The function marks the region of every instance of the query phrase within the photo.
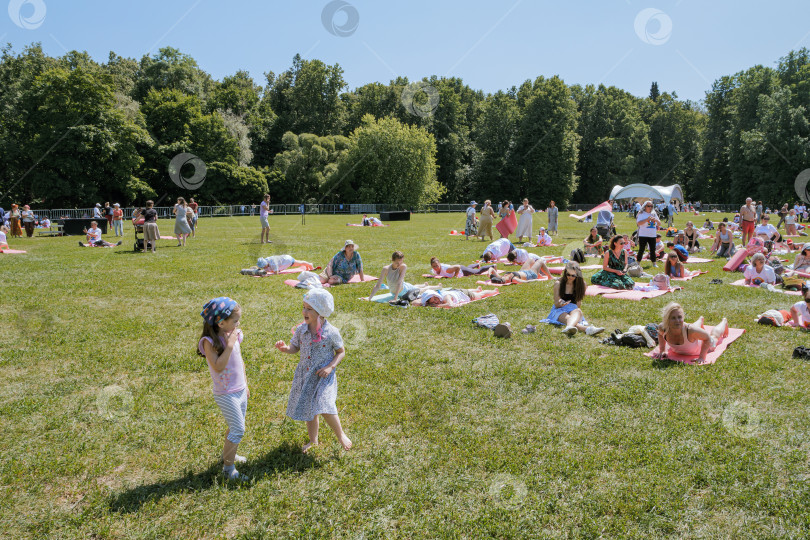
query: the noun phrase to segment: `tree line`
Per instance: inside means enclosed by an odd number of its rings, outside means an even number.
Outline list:
[[[269,71],[260,85],[244,70],[216,81],[189,56],[169,46],[138,61],[111,53],[105,63],[96,62],[85,52],[73,51],[61,57],[47,57],[38,43],[16,52],[7,44],[0,59],[0,202],[28,202],[45,207],[84,206],[103,199],[129,204],[176,195],[180,189],[168,174],[169,162],[180,153],[193,153],[205,163],[205,180],[184,193],[206,204],[255,202],[267,191],[276,203],[380,202],[410,208],[437,202],[461,202],[494,197],[515,200],[525,197],[543,204],[552,199],[560,205],[604,200],[615,183],[681,184],[689,199],[731,203],[751,196],[771,204],[794,199],[794,178],[810,164],[810,62],[807,49],[789,52],[774,68],[759,66],[716,80],[701,103],[679,100],[675,92],[662,92],[654,81],[647,97],[637,97],[617,87],[568,85],[558,77],[539,78],[489,95],[470,88],[461,79],[431,76],[416,82],[400,77],[386,84],[370,83],[350,91],[340,66],[294,56],[291,67],[279,75]],[[186,165],[179,173],[188,178],[198,172]]]

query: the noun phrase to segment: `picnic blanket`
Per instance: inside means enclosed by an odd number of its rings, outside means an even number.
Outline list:
[[[719,338],[715,350],[707,354],[707,360],[697,365],[705,365],[714,364],[725,351],[729,345],[743,335],[746,330],[729,327],[729,331],[728,336]],[[671,360],[684,363],[690,365],[695,365],[697,358],[686,356],[671,352],[667,352],[667,358]],[[645,353],[645,356],[654,358],[657,351],[657,347],[652,351]],[[713,326],[703,326],[707,332],[711,332]]]
[[[354,275],[348,283],[349,284],[354,284],[364,282],[374,281],[379,278],[368,275],[364,275],[365,279],[361,281],[358,275]],[[299,280],[289,279],[284,281],[284,284],[293,287],[295,287],[299,282]],[[328,284],[323,284],[324,288],[332,287],[332,285]]]
[[[507,237],[515,231],[517,227],[517,220],[514,212],[508,216],[500,220],[500,221],[496,226],[496,228],[500,233],[503,237]]]
[[[741,279],[731,283],[731,285],[755,288],[762,288],[756,285],[745,285],[745,279]],[[775,292],[779,292],[784,294],[801,296],[801,291],[790,291],[778,289],[775,289]]]
[[[581,215],[569,214],[569,217],[575,218],[575,219],[579,220],[583,219],[592,214],[603,210],[607,210],[612,211],[612,206],[607,200],[592,209]]]

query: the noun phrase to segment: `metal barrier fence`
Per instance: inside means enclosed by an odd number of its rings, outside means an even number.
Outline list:
[[[407,210],[416,213],[464,213],[469,204],[451,204],[445,203],[428,205],[420,208],[403,208],[399,206],[380,204],[303,204],[305,214],[377,214],[388,211]],[[219,206],[198,206],[199,217],[218,217],[251,216],[260,214],[258,205],[223,205]],[[38,218],[61,219],[92,218],[94,208],[84,208],[82,209],[33,209]],[[301,215],[301,204],[278,204],[270,206],[270,213],[277,215]],[[716,210],[723,212],[737,212],[742,204],[703,204],[700,212],[712,212]],[[596,205],[588,202],[588,204],[571,204],[565,209],[560,209],[560,212],[580,212],[589,210]],[[160,219],[173,218],[173,207],[154,207]],[[125,219],[131,217],[135,209],[134,207],[122,208]]]

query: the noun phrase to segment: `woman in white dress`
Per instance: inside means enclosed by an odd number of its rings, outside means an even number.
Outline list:
[[[174,213],[176,217],[174,228],[174,233],[178,240],[178,246],[185,246],[187,236],[191,234],[192,230],[188,223],[186,216],[188,205],[183,197],[178,197],[177,203],[174,207]]]
[[[520,216],[517,229],[515,234],[518,236],[518,242],[522,242],[524,236],[530,239],[532,234],[533,216],[535,209],[529,204],[528,199],[524,198],[521,205],[516,212]]]

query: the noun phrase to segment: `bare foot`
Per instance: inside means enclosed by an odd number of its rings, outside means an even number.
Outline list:
[[[310,442],[302,446],[302,453],[306,453],[313,447],[318,445],[317,441],[313,442]]]
[[[343,448],[343,449],[347,451],[351,449],[353,444],[351,440],[344,434],[343,435],[339,437],[339,441]]]

